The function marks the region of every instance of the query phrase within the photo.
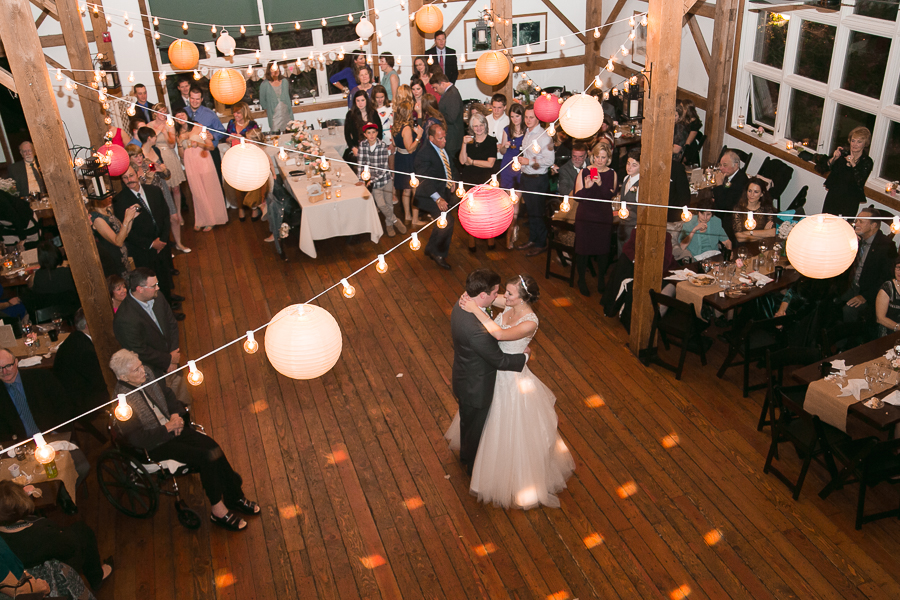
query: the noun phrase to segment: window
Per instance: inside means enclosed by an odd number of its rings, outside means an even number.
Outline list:
[[[779,13],[761,12],[759,16],[754,53],[754,61],[780,69],[783,63],[785,44],[789,20]]]
[[[891,21],[896,21],[898,10],[898,3],[882,0],[856,0],[854,14],[864,16]]]
[[[879,175],[882,178],[888,181],[895,181],[900,179],[900,123],[891,121],[884,150],[884,156]]]
[[[780,84],[759,77],[753,76],[752,81],[751,110],[750,112],[751,118],[750,125],[755,127],[761,125],[765,128],[770,129],[774,129],[777,110]]]
[[[851,31],[849,41],[841,88],[874,98],[880,98],[891,43],[890,39],[880,36],[855,31]]]
[[[856,109],[846,106],[838,104],[836,108],[835,123],[833,129],[834,134],[832,138],[830,147],[835,148],[842,145],[846,148],[850,131],[860,126],[866,127],[871,132],[874,128],[876,120],[875,115]]]
[[[829,74],[836,28],[818,23],[804,20],[801,25],[800,38],[798,46],[795,74],[821,82],[827,82]]]
[[[799,90],[793,90],[790,105],[787,138],[801,142],[805,146],[817,147],[821,120],[824,107],[824,99]]]

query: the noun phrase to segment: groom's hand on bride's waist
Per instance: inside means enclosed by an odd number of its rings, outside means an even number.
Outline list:
[[[530,358],[531,350],[530,346],[528,346],[523,350],[523,354],[525,354],[526,358],[526,364]]]

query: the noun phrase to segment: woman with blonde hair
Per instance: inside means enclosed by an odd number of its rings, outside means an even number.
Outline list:
[[[399,193],[404,211],[404,221],[411,221],[415,226],[418,221],[418,209],[411,206],[412,189],[410,185],[410,174],[413,170],[416,152],[422,140],[423,127],[414,125],[413,116],[413,104],[410,99],[394,103],[394,118],[391,133],[396,150],[394,168],[396,172],[394,176],[394,186],[395,194]]]
[[[602,294],[605,288],[605,278],[608,262],[613,223],[613,211],[611,202],[600,202],[591,200],[612,200],[618,187],[617,175],[609,166],[611,162],[612,150],[609,144],[601,142],[593,147],[591,153],[593,158],[591,167],[586,166],[576,178],[574,194],[579,200],[586,199],[578,203],[575,220],[575,249],[579,291],[585,296],[590,296],[590,291],[586,282],[586,270],[589,259],[595,258],[598,263],[597,275],[598,279],[597,291]]]
[[[874,164],[868,153],[868,148],[871,141],[871,132],[865,127],[860,126],[853,129],[848,136],[849,148],[840,145],[828,162],[830,172],[824,184],[828,191],[825,198],[822,212],[840,216],[856,216],[860,204],[866,203],[865,184],[872,171]]]
[[[398,88],[397,92],[395,96],[392,101],[393,105],[397,105],[405,101],[408,101],[414,103],[414,99],[412,91],[409,85],[405,84],[401,84]]]
[[[285,129],[292,116],[290,92],[288,80],[283,79],[278,63],[273,61],[266,69],[265,79],[261,84],[259,90],[259,101],[266,113],[269,121],[269,130],[274,131],[281,131]]]

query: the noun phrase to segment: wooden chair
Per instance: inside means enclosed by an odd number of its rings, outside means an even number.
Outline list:
[[[865,516],[865,506],[866,490],[881,483],[900,484],[900,439],[885,441],[872,437],[850,445],[837,445],[834,449],[834,455],[856,475],[859,485],[855,526],[857,530],[861,529],[863,524],[888,517],[900,518],[900,503],[897,508]]]
[[[772,405],[772,398],[775,393],[775,389],[782,387],[784,370],[786,367],[797,366],[805,366],[817,362],[821,357],[821,353],[818,348],[800,348],[791,346],[777,350],[767,350],[765,355],[767,391],[757,428],[759,432],[767,425],[771,425],[777,417],[774,413]],[[802,406],[806,391],[804,387],[801,397],[794,399],[796,403]]]
[[[766,387],[766,383],[750,386],[749,380],[750,368],[751,363],[762,360],[765,356],[766,351],[785,347],[785,329],[795,321],[796,317],[792,315],[785,316],[759,320],[749,320],[742,326],[737,326],[723,336],[729,344],[728,353],[717,373],[717,378],[721,378],[729,367],[743,365],[743,397],[747,397],[750,391]],[[742,359],[739,363],[735,361],[739,354]]]
[[[801,387],[805,393],[805,386],[797,386],[793,388],[784,388],[776,386],[772,398],[773,414],[778,413],[778,418],[771,424],[772,439],[763,472],[773,474],[786,485],[791,492],[794,500],[798,499],[809,468],[814,459],[825,467],[834,479],[837,475],[837,468],[832,455],[832,443],[845,443],[850,440],[849,436],[836,428],[822,422],[818,417],[807,412],[795,400]],[[791,442],[803,462],[797,480],[793,481],[773,465],[773,461],[778,455],[778,446],[785,442]]]
[[[575,229],[574,223],[563,221],[547,219],[548,239],[548,248],[546,261],[545,278],[548,279],[554,277],[568,282],[570,287],[574,287],[575,271],[575,248],[560,241],[559,237],[561,233],[566,231],[574,233]],[[554,251],[558,252],[562,262],[566,260],[561,253],[566,253],[571,257],[567,260],[571,263],[568,276],[552,272],[551,267],[553,260]],[[566,266],[565,261],[562,266]]]
[[[706,366],[706,351],[709,340],[701,334],[710,324],[696,316],[696,312],[693,305],[659,293],[651,289],[649,292],[654,314],[650,332],[650,345],[643,353],[643,361],[645,365],[653,362],[675,372],[676,380],[680,380],[683,371],[683,367],[690,344],[695,344],[695,350],[699,353],[702,365]],[[659,359],[656,338],[657,331],[662,342],[668,351],[670,347],[669,336],[680,339],[681,351],[677,365],[672,365]],[[661,310],[662,305],[668,308],[664,315]]]
[[[861,323],[855,322],[850,323],[838,322],[822,330],[821,335],[821,345],[824,355],[831,356],[847,348],[852,348],[862,342],[864,327]]]

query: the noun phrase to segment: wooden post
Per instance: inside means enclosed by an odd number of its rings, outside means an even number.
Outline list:
[[[592,32],[588,32],[587,42],[584,48],[585,55],[584,68],[584,88],[586,89],[591,83],[600,70],[602,57],[600,56],[601,44],[599,38],[594,38]],[[597,27],[602,27],[603,23],[602,12],[602,0],[586,0],[586,20],[585,29]]]
[[[415,73],[414,66],[415,57],[420,56],[425,54],[425,39],[414,22],[410,22],[409,29],[411,54],[414,56],[410,61],[410,74]],[[409,14],[412,15],[423,6],[423,0],[409,0],[408,6]]]
[[[632,352],[638,355],[648,345],[652,315],[652,309],[648,293],[650,289],[659,289],[662,278],[666,228],[666,212],[672,163],[672,149],[674,133],[675,111],[681,45],[683,8],[682,3],[669,0],[649,0],[647,39],[647,65],[652,67],[652,86],[645,96],[641,159],[641,202],[653,204],[658,207],[637,207],[635,267],[630,345]]]
[[[119,347],[113,333],[113,312],[104,276],[89,220],[70,161],[63,124],[57,106],[50,77],[31,12],[30,4],[15,0],[0,0],[0,12],[5,16],[0,21],[0,38],[7,49],[16,48],[16,52],[9,52],[8,58],[30,134],[40,160],[48,192],[53,201],[54,213],[101,366],[107,365],[111,356]],[[115,378],[108,368],[103,368],[109,391],[114,389]],[[69,0],[61,0],[58,4],[62,20]]]
[[[502,48],[510,48],[512,45],[512,0],[491,0],[491,7],[495,14],[500,15],[504,20],[495,24],[492,33],[499,35],[503,44]],[[509,75],[505,81],[499,85],[493,87],[493,93],[501,93],[506,96],[508,103],[511,103],[513,98],[513,84],[514,76],[513,67],[511,64]],[[506,26],[505,19],[510,19],[510,24]],[[459,53],[464,52],[461,48]]]
[[[76,0],[58,0],[57,5],[60,24],[75,82],[89,85],[92,80],[92,70],[91,56],[79,9]],[[91,144],[95,149],[104,143],[104,137],[108,129],[105,123],[97,93],[89,87],[77,86],[78,96]],[[32,64],[46,65],[41,51],[40,60],[34,56]],[[6,48],[21,48],[5,43]],[[31,30],[36,30],[33,21],[30,25]],[[53,94],[45,96],[46,99],[53,99]],[[36,47],[40,49],[40,41]],[[65,140],[65,136],[58,139]]]
[[[740,4],[740,0],[718,0],[715,6],[715,24],[710,61],[705,130],[707,138],[703,153],[702,164],[707,165],[716,160],[724,142],[724,137],[728,122],[728,111],[734,53],[734,42]]]

